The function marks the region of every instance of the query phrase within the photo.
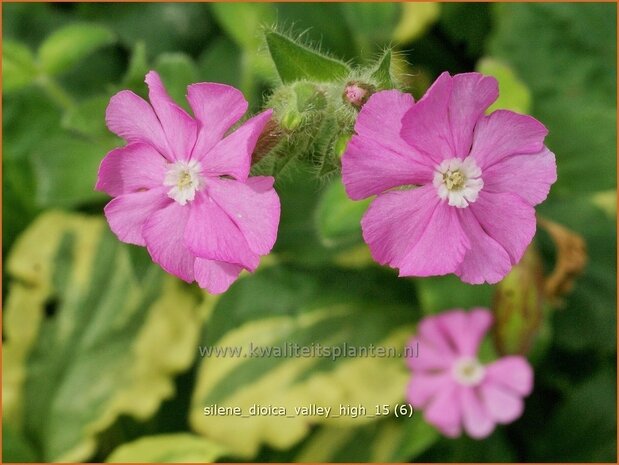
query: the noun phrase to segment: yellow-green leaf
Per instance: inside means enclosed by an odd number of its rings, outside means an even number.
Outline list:
[[[264,443],[277,448],[289,448],[301,439],[317,424],[345,427],[360,426],[377,420],[371,415],[379,404],[395,405],[404,398],[408,372],[401,354],[416,317],[412,285],[404,281],[394,282],[391,273],[371,268],[358,271],[333,269],[305,270],[283,265],[275,265],[242,280],[221,299],[210,318],[202,349],[204,356],[200,365],[190,413],[192,430],[226,447],[242,458],[252,457]],[[286,409],[284,416],[251,414],[253,405]],[[370,356],[351,356],[351,347],[360,354],[358,347],[371,352],[370,346],[395,354],[391,356]],[[304,415],[294,409],[313,406],[332,409],[329,415]],[[340,406],[364,406],[368,416],[340,415]],[[240,408],[240,415],[211,415],[213,406]],[[307,351],[318,345],[330,351],[295,356],[293,345]],[[240,354],[222,354],[221,350],[239,347]],[[349,356],[336,357],[337,347]]]
[[[2,64],[3,92],[11,92],[27,86],[33,82],[37,75],[37,69],[34,57],[32,53],[28,47],[22,43],[11,40],[7,40],[3,42],[2,51]]]
[[[111,44],[116,40],[114,33],[105,27],[97,24],[72,24],[56,31],[49,36],[41,45],[38,52],[38,56],[42,69],[46,72],[52,74],[60,73],[68,70],[84,58],[101,47]]]
[[[215,461],[224,454],[224,448],[202,437],[186,433],[177,433],[175,434],[166,434],[144,437],[120,446],[105,460],[110,463],[210,463]]]
[[[400,20],[393,33],[393,40],[402,43],[407,43],[412,41],[423,35],[430,26],[437,20],[440,11],[439,4],[430,2],[413,2],[402,4],[402,12]]]
[[[115,238],[102,218],[57,212],[48,212],[39,217],[16,241],[7,263],[10,282],[4,317],[5,340],[3,393],[4,415],[16,431],[36,443],[40,461],[84,461],[95,451],[97,434],[107,428],[122,414],[145,420],[155,412],[162,400],[174,394],[173,376],[188,368],[195,355],[195,348],[203,312],[199,295],[189,291],[187,286],[167,275],[158,266],[133,267],[128,247]]]
[[[419,414],[415,413],[412,418],[388,418],[356,428],[345,428],[334,426],[324,426],[308,440],[295,458],[295,462],[321,462],[325,463],[346,462],[407,462],[414,459],[438,440],[440,436],[437,430],[424,421]]]

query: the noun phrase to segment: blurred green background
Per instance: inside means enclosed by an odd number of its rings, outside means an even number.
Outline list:
[[[3,342],[3,461],[202,461],[225,460],[298,461],[616,461],[616,4],[388,4],[181,4],[19,4],[3,3]],[[541,319],[531,331],[535,342],[530,358],[535,368],[535,390],[527,400],[524,417],[482,441],[444,439],[417,414],[412,420],[389,418],[310,422],[304,419],[204,417],[204,405],[396,404],[403,401],[408,372],[400,359],[232,359],[200,358],[198,345],[297,344],[404,344],[421,316],[454,307],[497,306],[513,282],[497,286],[467,286],[452,277],[405,281],[371,263],[357,223],[367,204],[346,200],[339,178],[318,181],[301,165],[276,182],[282,202],[282,217],[276,250],[253,276],[244,276],[219,300],[164,274],[142,249],[118,243],[101,216],[107,197],[93,190],[98,166],[106,152],[122,143],[104,128],[104,110],[112,94],[125,87],[145,96],[144,73],[156,68],[176,100],[183,103],[186,84],[202,81],[224,82],[241,88],[256,112],[278,79],[260,34],[264,25],[295,35],[354,65],[368,65],[390,44],[397,52],[391,70],[417,98],[440,72],[480,71],[497,76],[502,89],[499,106],[533,114],[549,128],[548,145],[557,155],[559,178],[539,213],[585,241],[589,262],[572,289],[530,310]],[[541,229],[534,243],[542,268],[522,272],[549,274],[566,253],[553,235]]]

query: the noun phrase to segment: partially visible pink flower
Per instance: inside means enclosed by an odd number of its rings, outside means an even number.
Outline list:
[[[416,408],[423,410],[425,420],[436,427],[447,437],[458,437],[463,429],[471,437],[481,439],[491,434],[497,424],[508,424],[521,416],[524,408],[523,398],[531,393],[533,386],[533,371],[526,359],[520,356],[506,356],[484,366],[478,359],[479,346],[492,322],[490,310],[478,308],[470,311],[453,310],[423,319],[419,324],[417,334],[408,345],[416,350],[418,356],[406,358],[412,373],[412,377],[407,389],[407,400]]]
[[[473,284],[499,282],[521,258],[536,231],[535,206],[544,200],[556,178],[555,156],[543,145],[547,129],[535,118],[500,109],[485,117],[484,112],[498,98],[498,85],[495,79],[474,72],[452,76],[444,72],[416,104],[410,95],[394,90],[375,93],[360,111],[355,127],[356,132],[342,157],[343,181],[349,196],[356,200],[377,195],[362,220],[363,236],[377,262],[399,269],[400,276],[428,276],[455,273],[465,282]]]
[[[171,99],[157,73],[152,71],[146,75],[150,104],[129,90],[121,91],[112,97],[106,112],[106,122],[109,129],[127,141],[128,145],[111,151],[101,163],[96,188],[115,197],[105,208],[105,214],[112,230],[121,241],[147,247],[152,259],[168,272],[188,282],[197,281],[200,286],[213,293],[223,293],[238,276],[242,269],[255,270],[261,255],[268,254],[275,242],[280,214],[280,203],[271,177],[249,177],[252,151],[272,112],[268,110],[253,117],[229,135],[228,130],[246,113],[248,104],[241,92],[230,86],[212,83],[199,83],[188,86],[187,98],[193,112],[193,118]]]

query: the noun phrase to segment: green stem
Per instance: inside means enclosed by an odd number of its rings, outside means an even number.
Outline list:
[[[44,75],[37,80],[40,87],[44,90],[51,100],[64,110],[68,110],[74,107],[75,103],[72,97],[51,77]]]

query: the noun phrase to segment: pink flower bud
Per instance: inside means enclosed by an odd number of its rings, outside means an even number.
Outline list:
[[[373,86],[367,84],[356,82],[349,82],[346,86],[343,95],[343,100],[357,108],[361,108],[373,93]]]

